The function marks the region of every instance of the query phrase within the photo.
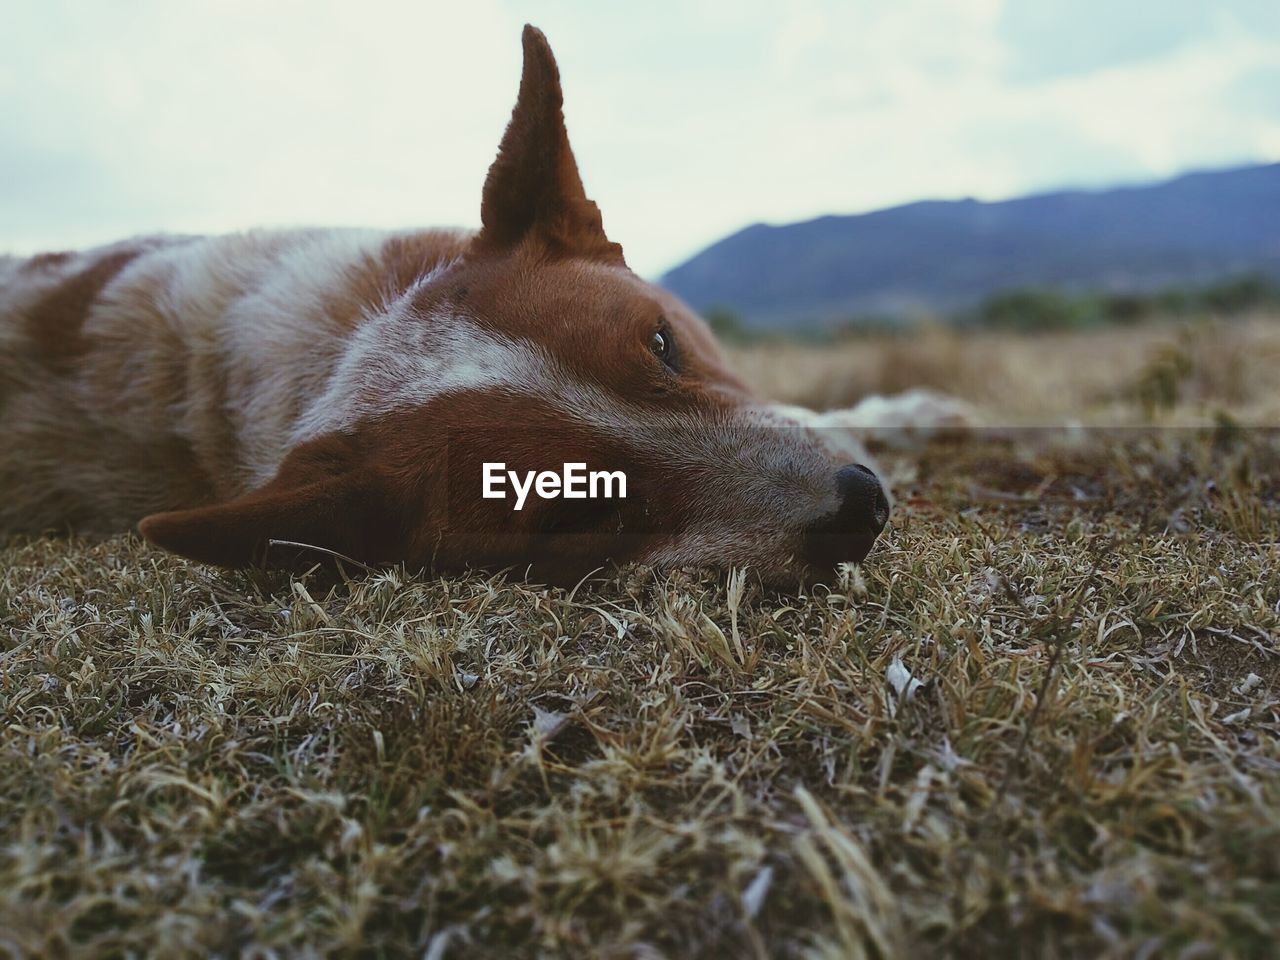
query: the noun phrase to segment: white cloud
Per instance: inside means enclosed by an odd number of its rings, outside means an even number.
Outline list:
[[[1248,73],[1280,64],[1280,40],[1265,40],[1238,31],[1225,31],[1148,61],[1101,69],[1080,77],[1069,77],[1021,92],[1011,103],[1019,105],[1023,115],[1044,109],[1098,145],[1129,152],[1144,173],[1169,175],[1189,165],[1224,162],[1246,155],[1275,156],[1273,144],[1280,133],[1280,117],[1240,106],[1235,99],[1236,84]]]
[[[77,183],[40,183],[56,207],[59,189],[79,189],[83,222],[43,222],[35,205],[24,226],[35,242],[84,242],[110,229],[223,230],[260,223],[341,222],[384,224],[471,222],[477,218],[480,188],[514,97],[519,67],[518,24],[495,3],[470,1],[443,21],[425,5],[404,2],[375,9],[355,4],[237,2],[201,7],[155,1],[124,6],[52,4],[24,8],[28,23],[8,24],[0,86],[4,163],[23,157],[70,158],[84,178]],[[24,246],[22,236],[2,238]],[[21,190],[10,178],[4,189]]]
[[[571,135],[588,185],[635,268],[651,275],[745,223],[861,210],[928,196],[1003,196],[1064,183],[1163,175],[1191,166],[1280,157],[1280,123],[1265,96],[1242,96],[1240,87],[1280,62],[1280,36],[1245,32],[1227,19],[1152,56],[1082,73],[1020,79],[1001,23],[1001,0],[900,0],[894,4],[814,0],[785,4],[717,2],[634,6],[552,2],[529,13],[547,32],[561,59]],[[9,11],[0,56],[0,245],[20,249],[85,244],[140,230],[203,231],[295,222],[387,225],[476,224],[482,181],[514,99],[519,69],[519,29],[528,7],[498,0],[452,3],[262,3],[86,5],[48,0]],[[1080,0],[1074,43],[1105,27],[1101,0]]]

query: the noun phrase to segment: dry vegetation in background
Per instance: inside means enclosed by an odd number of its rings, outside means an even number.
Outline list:
[[[570,593],[493,578],[414,578],[398,570],[329,586],[313,578],[226,576],[150,550],[128,536],[100,543],[15,539],[0,548],[0,956],[815,956],[1269,956],[1275,947],[1280,889],[1280,436],[1236,422],[1276,402],[1273,334],[1260,323],[1203,332],[1126,331],[1130,352],[1094,340],[930,339],[907,372],[884,370],[867,381],[877,390],[918,376],[992,406],[1021,395],[1029,418],[1065,411],[1216,422],[1210,429],[987,436],[886,458],[901,497],[891,528],[865,568],[848,568],[837,585],[800,594],[762,594],[750,580],[633,569]],[[818,351],[786,346],[772,388],[788,400],[845,402],[863,390],[849,370],[907,345],[867,342]],[[781,358],[757,346],[741,359],[765,378]]]
[[[823,409],[850,405],[868,393],[892,393],[924,385],[973,401],[998,424],[1061,423],[1066,417],[1093,424],[1168,423],[1207,424],[1223,411],[1240,423],[1280,426],[1280,317],[1259,315],[1231,320],[1215,319],[1020,336],[990,331],[929,328],[914,336],[878,335],[833,344],[759,343],[737,347],[733,354],[746,379],[780,400]]]

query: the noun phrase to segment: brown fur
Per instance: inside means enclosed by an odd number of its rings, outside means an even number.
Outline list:
[[[345,329],[352,329],[359,324],[366,313],[402,294],[419,278],[441,263],[461,257],[469,245],[469,239],[455,231],[421,231],[388,236],[377,252],[366,257],[357,269],[351,272],[346,286],[326,299],[326,309]]]
[[[74,257],[74,253],[67,251],[41,253],[33,256],[23,264],[23,270],[29,272],[39,272],[62,266]]]
[[[296,548],[295,543],[317,545],[368,564],[402,561],[416,567],[534,567],[540,577],[558,581],[572,580],[597,568],[605,557],[620,562],[643,555],[683,526],[698,506],[694,492],[699,480],[694,470],[645,460],[624,444],[604,441],[582,426],[566,422],[558,408],[529,398],[463,392],[363,425],[348,434],[330,434],[294,449],[270,484],[230,503],[149,517],[141,523],[144,536],[166,548],[216,565],[239,566],[268,561],[273,565],[306,566],[327,560],[322,552]],[[585,462],[588,469],[623,470],[629,480],[629,498],[593,504],[562,500],[529,500],[522,511],[514,513],[506,502],[480,499],[475,496],[482,465],[498,449],[510,469],[525,471],[552,462]],[[655,503],[662,503],[661,513],[649,512]],[[269,545],[264,530],[280,543]]]
[[[563,98],[558,69],[550,48],[541,32],[528,27],[523,35],[524,67],[518,97],[497,157],[486,178],[481,211],[482,229],[475,243],[478,252],[501,252],[532,238],[551,256],[579,256],[622,266],[622,248],[605,236],[599,209],[585,194],[563,120]]]
[[[28,310],[26,315],[27,333],[39,356],[54,365],[64,365],[82,355],[86,349],[84,325],[94,304],[108,286],[142,251],[137,249],[123,249],[105,256],[56,285]],[[58,253],[34,257],[31,262],[41,268],[61,266],[66,262],[67,255]]]

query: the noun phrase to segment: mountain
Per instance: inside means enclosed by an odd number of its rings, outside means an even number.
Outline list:
[[[929,200],[853,216],[829,216],[782,226],[755,224],[716,243],[669,272],[659,281],[698,309],[728,308],[753,329],[823,327],[867,315],[898,317],[963,309],[998,291],[1030,286],[1127,292],[1203,282],[1252,271],[1280,277],[1280,167],[1279,163],[1189,174],[1155,184],[1094,191],[1062,191],[997,202]]]

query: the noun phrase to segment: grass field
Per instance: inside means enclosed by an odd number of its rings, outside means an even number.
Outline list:
[[[0,548],[0,956],[820,956],[1260,957],[1274,955],[1280,909],[1280,433],[1249,425],[1280,422],[1280,321],[1249,321],[1030,339],[929,334],[914,350],[891,338],[823,347],[743,347],[738,363],[781,399],[827,405],[920,382],[961,393],[998,424],[1076,420],[1142,428],[986,433],[884,458],[900,497],[891,528],[864,568],[848,568],[835,587],[765,595],[745,573],[725,579],[633,568],[570,592],[481,577],[441,580],[390,572],[341,583],[217,573],[147,549],[137,541],[14,540]]]

